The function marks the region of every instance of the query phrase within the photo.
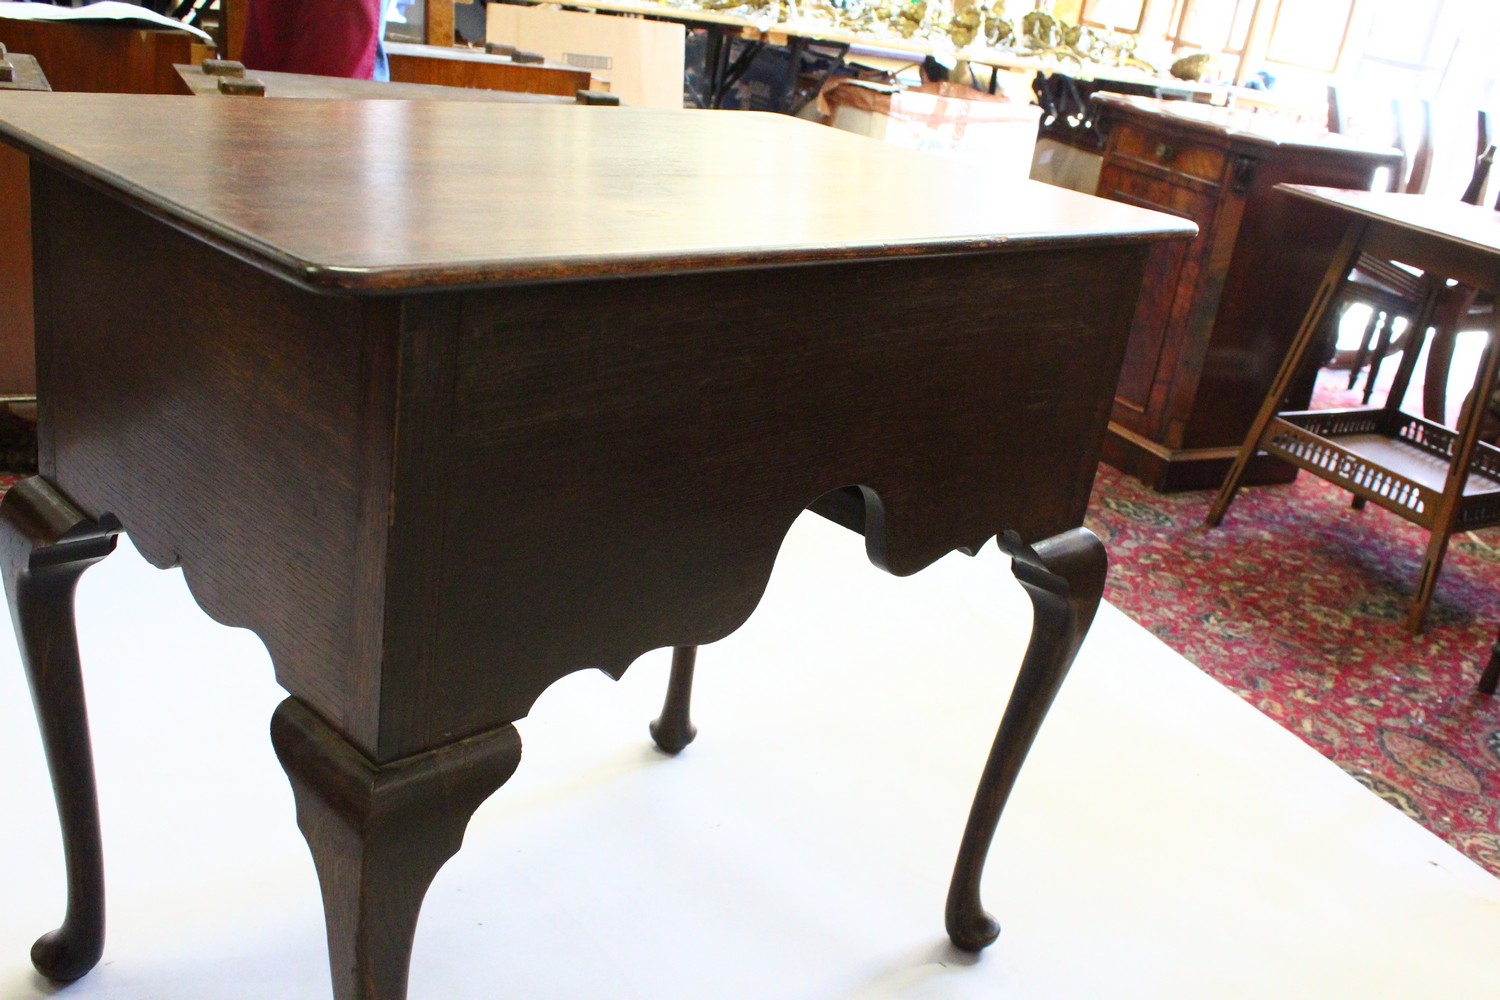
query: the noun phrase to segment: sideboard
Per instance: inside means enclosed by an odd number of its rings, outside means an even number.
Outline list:
[[[1097,195],[1191,219],[1201,235],[1191,243],[1162,244],[1153,250],[1114,401],[1103,459],[1160,491],[1208,488],[1220,484],[1267,391],[1343,231],[1339,218],[1315,205],[1296,203],[1272,190],[1279,182],[1368,189],[1381,169],[1399,170],[1401,154],[1280,117],[1198,104],[1110,94],[1095,94],[1096,124],[1107,135]],[[1286,482],[1296,475],[1293,467],[1261,458],[1248,470],[1246,482]],[[1310,397],[1312,371],[1294,381],[1288,408],[1302,408]]]

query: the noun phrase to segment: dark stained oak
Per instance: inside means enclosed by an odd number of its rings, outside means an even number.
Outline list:
[[[337,1000],[402,1000],[414,916],[428,880],[455,847],[475,803],[503,782],[519,753],[509,728],[558,677],[592,666],[617,677],[646,650],[677,646],[677,670],[654,736],[668,752],[692,739],[688,700],[693,648],[730,634],[754,611],[791,521],[809,505],[864,535],[871,562],[901,576],[1007,531],[1026,586],[1068,599],[1037,596],[1040,626],[980,790],[959,862],[961,928],[980,922],[977,883],[1000,808],[1097,601],[1094,544],[1079,534],[1147,253],[1193,231],[1176,219],[1029,183],[1001,187],[971,168],[775,115],[462,103],[56,96],[44,113],[0,94],[0,136],[32,156],[42,486],[85,520],[124,527],[150,563],[181,568],[198,603],[216,619],[257,632],[290,698],[272,725],[324,887]],[[44,725],[67,725],[68,706],[38,703]]]
[[[662,714],[649,725],[649,733],[659,749],[670,755],[677,755],[696,738],[696,728],[690,721],[691,688],[696,660],[697,646],[684,646],[675,648]]]
[[[1172,228],[1151,215],[1032,184],[999,185],[977,170],[908,150],[881,147],[877,155],[863,137],[762,113],[663,112],[628,108],[528,108],[425,102],[296,102],[268,116],[245,102],[157,98],[149,102],[101,96],[86,104],[54,99],[44,108],[10,100],[0,106],[0,130],[61,166],[106,161],[119,191],[157,214],[295,281],[332,290],[392,292],[540,279],[622,276],[784,264],[1140,242]],[[97,125],[117,115],[133,123],[134,136]],[[412,156],[386,157],[390,142],[411,142]],[[953,196],[934,200],[932,184],[953,185]],[[391,209],[404,198],[423,206],[421,212]],[[745,208],[726,223],[726,198]],[[838,198],[829,178],[845,189],[869,194]],[[291,169],[277,151],[285,146],[296,151]],[[27,142],[27,135],[46,129],[45,142]],[[316,192],[306,190],[309,170],[319,181]]]
[[[465,825],[479,805],[513,774],[521,759],[521,743],[515,728],[509,725],[377,768],[293,697],[279,705],[271,721],[272,744],[291,782],[297,805],[298,821],[312,852],[322,888],[335,997],[393,998],[405,995],[411,949],[423,897],[440,868],[461,847]]]
[[[118,526],[106,520],[103,525],[90,520],[41,479],[32,478],[10,489],[0,505],[0,570],[38,716],[57,803],[67,869],[67,907],[63,925],[39,938],[30,954],[37,969],[53,980],[71,981],[90,971],[102,954],[105,926],[103,864],[98,805],[73,610],[73,598],[80,573],[113,551]]]
[[[1101,541],[1086,529],[1078,528],[1039,542],[1034,548],[1024,545],[1016,535],[1007,532],[1000,545],[1012,555],[1013,572],[1033,603],[1035,625],[1012,696],[1008,703],[966,825],[948,897],[945,922],[950,939],[962,950],[977,952],[997,939],[1000,925],[981,906],[980,887],[984,863],[1004,807],[1027,753],[1088,631],[1103,595],[1108,560]]]

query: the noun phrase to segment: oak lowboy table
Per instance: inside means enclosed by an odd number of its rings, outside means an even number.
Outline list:
[[[979,875],[1007,792],[1101,597],[1104,551],[1081,524],[1146,255],[1154,242],[1191,234],[1179,220],[1032,184],[997,186],[965,167],[777,115],[417,102],[227,101],[76,94],[31,101],[0,94],[0,135],[33,157],[42,473],[11,490],[0,507],[0,558],[57,790],[70,875],[66,922],[37,943],[32,958],[53,979],[80,977],[100,958],[103,933],[100,839],[72,612],[74,582],[126,530],[153,565],[178,566],[207,613],[260,635],[289,694],[271,728],[322,883],[337,998],[403,998],[414,926],[427,883],[459,845],[470,813],[518,767],[517,721],[552,681],[586,666],[617,676],[645,650],[677,647],[666,705],[651,732],[669,753],[691,740],[688,695],[695,646],[727,635],[752,613],[789,524],[808,505],[864,533],[873,563],[907,575],[954,549],[973,550],[999,532],[1037,609],[1036,627],[962,840],[946,917],[952,940],[977,951],[999,932],[979,904]]]

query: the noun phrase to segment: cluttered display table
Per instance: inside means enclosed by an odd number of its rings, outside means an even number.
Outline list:
[[[223,100],[128,95],[0,95],[0,137],[33,158],[40,394],[40,475],[10,490],[0,508],[0,556],[54,776],[69,860],[68,918],[32,952],[39,969],[58,980],[82,976],[102,954],[103,896],[98,818],[71,609],[74,581],[126,531],[150,563],[180,567],[204,610],[263,639],[288,697],[271,725],[322,884],[338,1000],[403,998],[417,913],[430,880],[459,845],[470,814],[520,763],[516,722],[555,680],[589,666],[616,676],[648,649],[679,649],[666,706],[652,733],[670,751],[692,739],[686,703],[694,646],[728,635],[755,609],[788,526],[808,506],[864,534],[871,561],[899,576],[1000,534],[1037,609],[1036,628],[963,837],[946,913],[951,939],[977,951],[999,932],[979,904],[981,866],[1008,792],[1103,592],[1103,548],[1081,525],[1144,262],[1152,245],[1193,233],[1181,220],[1025,182],[997,186],[967,167],[779,116],[477,103]],[[725,216],[725,199],[754,208]]]
[[[1003,4],[952,3],[947,0],[923,0],[918,3],[850,0],[595,0],[578,6],[588,10],[675,22],[706,33],[698,101],[704,107],[722,107],[758,57],[770,47],[786,50],[788,71],[763,106],[770,110],[796,112],[849,60],[921,64],[929,58],[946,67],[971,66],[973,75],[961,71],[956,79],[981,83],[994,92],[998,73],[1018,73],[1028,102],[1031,77],[1058,75],[1100,88],[1225,103],[1232,88],[1174,77],[1137,55],[1135,36],[1067,23],[1042,10],[1008,16]],[[805,71],[814,76],[811,89],[799,94],[796,80]],[[1064,132],[1077,124],[1065,122],[1060,127]]]

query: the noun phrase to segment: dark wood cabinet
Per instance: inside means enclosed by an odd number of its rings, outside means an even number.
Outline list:
[[[1096,96],[1097,120],[1107,136],[1098,195],[1174,214],[1195,221],[1201,233],[1191,244],[1162,244],[1153,250],[1115,397],[1104,459],[1161,491],[1213,487],[1221,481],[1272,382],[1341,235],[1343,226],[1333,213],[1272,191],[1277,183],[1301,183],[1343,188],[1369,188],[1380,168],[1399,169],[1401,155],[1279,118],[1202,105],[1108,94]],[[1287,481],[1296,471],[1284,464],[1265,462],[1250,470],[1250,482]],[[1291,392],[1290,405],[1306,404],[1311,378],[1301,378]]]

